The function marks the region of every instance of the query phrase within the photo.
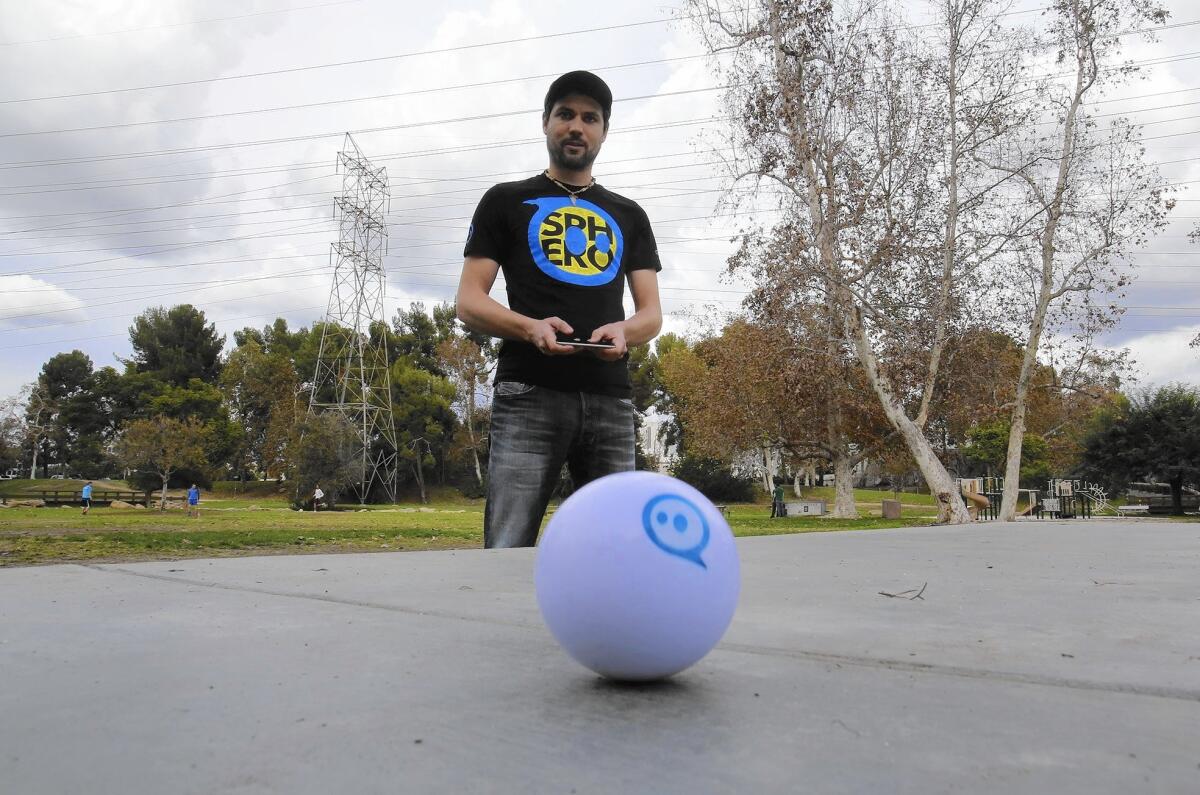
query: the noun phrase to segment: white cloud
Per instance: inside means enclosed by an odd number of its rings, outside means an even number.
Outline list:
[[[37,333],[36,328],[50,323],[73,322],[85,318],[84,301],[65,290],[50,283],[28,276],[0,276],[0,330],[26,331],[26,333]]]
[[[1182,327],[1171,330],[1146,334],[1121,343],[1130,350],[1136,363],[1135,371],[1139,373],[1141,382],[1150,385],[1160,385],[1173,382],[1186,382],[1200,385],[1200,349],[1189,347],[1189,342],[1200,333],[1200,324],[1187,327]]]

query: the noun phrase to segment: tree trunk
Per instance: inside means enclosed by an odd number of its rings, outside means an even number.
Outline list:
[[[972,521],[960,491],[921,429],[907,414],[891,392],[889,385],[885,384],[861,319],[856,311],[851,317],[851,335],[854,341],[859,360],[869,381],[879,400],[890,423],[900,434],[909,453],[917,464],[935,499],[942,508],[938,521],[953,524],[960,524]]]
[[[1048,215],[1041,236],[1039,290],[1017,388],[1010,432],[999,520],[1014,521],[1019,491],[1020,462],[1025,430],[1026,400],[1050,303],[1057,296],[1053,294],[1054,262],[1057,229],[1063,213],[1063,200],[1066,192],[1075,146],[1076,119],[1084,94],[1095,80],[1085,80],[1083,63],[1078,62],[1074,95],[1063,123],[1062,139],[1055,190],[1046,206]]]
[[[800,470],[796,470],[793,474],[793,491],[796,497],[802,497],[801,482],[801,477]]]
[[[834,518],[858,518],[858,512],[855,504],[851,456],[844,439],[836,449],[833,462],[835,473],[835,502],[833,514]]]
[[[827,425],[828,441],[835,478],[835,494],[833,514],[834,518],[848,518],[853,519],[858,517],[857,509],[855,504],[851,471],[853,464],[848,440],[843,430],[843,418],[839,403],[833,401],[827,416]]]
[[[30,470],[30,480],[36,479],[36,474],[39,450],[40,444],[40,440],[35,440],[32,453],[32,462]]]
[[[1050,300],[1050,284],[1048,278],[1051,273],[1050,264],[1043,265],[1043,278],[1031,328],[1031,334],[1024,353],[1016,390],[1010,426],[1005,468],[1005,477],[999,514],[999,521],[1015,521],[1020,485],[1020,467],[1026,423],[1027,399],[1037,360],[1037,354]],[[1053,257],[1048,252],[1046,257]]]
[[[774,486],[773,479],[773,463],[771,458],[769,445],[764,444],[761,448],[763,459],[763,466],[761,482],[765,492],[772,495]]]
[[[1172,497],[1172,514],[1181,516],[1184,515],[1184,511],[1182,501],[1183,475],[1179,474],[1169,480]]]
[[[1014,521],[1016,517],[1016,508],[1019,496],[1020,480],[1020,467],[1023,445],[1023,438],[1026,428],[1026,398],[1028,390],[1028,378],[1023,364],[1011,420],[1005,466],[1005,473],[999,517],[1000,521]],[[1030,345],[1030,351],[1037,350]]]
[[[934,311],[934,336],[931,346],[925,386],[915,422],[918,427],[923,429],[927,422],[946,341],[951,292],[957,257],[957,239],[959,208],[959,193],[958,162],[960,154],[957,128],[958,114],[958,69],[959,19],[952,11],[948,16],[951,23],[947,91],[949,137],[950,141],[946,187],[948,195],[942,252],[943,270]]]
[[[414,465],[414,472],[419,488],[421,502],[424,504],[428,503],[423,472],[420,451],[418,449]]]
[[[475,386],[478,379],[478,374],[472,371],[467,379],[466,412],[466,428],[469,442],[472,452],[477,483],[482,489],[484,482],[474,428],[475,402]]]
[[[169,478],[169,473],[162,476],[162,488],[160,498],[160,512],[165,511],[165,507],[167,496],[167,489]]]

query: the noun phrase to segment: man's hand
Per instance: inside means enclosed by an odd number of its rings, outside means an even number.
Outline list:
[[[616,361],[622,358],[627,352],[624,321],[604,325],[596,328],[590,338],[589,342],[609,341],[613,344],[613,348],[599,349],[592,349],[596,357],[606,361]]]
[[[558,344],[557,339],[558,333],[570,335],[573,331],[571,326],[558,317],[550,317],[540,320],[532,320],[527,335],[527,340],[545,355],[571,355],[578,352],[579,348]]]

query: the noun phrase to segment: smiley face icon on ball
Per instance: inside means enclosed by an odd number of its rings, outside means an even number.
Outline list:
[[[643,526],[650,540],[661,549],[669,554],[685,559],[707,569],[701,555],[709,543],[710,529],[704,515],[696,505],[684,497],[673,494],[661,494],[648,501],[642,513]]]

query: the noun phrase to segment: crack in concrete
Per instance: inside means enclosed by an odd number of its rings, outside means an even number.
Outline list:
[[[1200,691],[1183,688],[1154,686],[1115,682],[1105,682],[1047,675],[1002,671],[932,663],[923,663],[893,659],[738,644],[722,643],[718,648],[750,654],[807,659],[820,662],[879,668],[911,673],[932,674],[1062,688],[1146,696],[1196,702],[1200,702]]]
[[[414,608],[345,598],[308,592],[284,591],[241,585],[230,585],[221,583],[128,570],[115,566],[104,566],[89,564],[75,564],[99,572],[124,574],[128,576],[235,592],[251,593],[288,598],[295,598],[320,601],[333,604],[373,609],[425,617],[433,617],[500,625],[526,629],[537,628],[542,625],[491,618],[478,618],[448,611]]]

